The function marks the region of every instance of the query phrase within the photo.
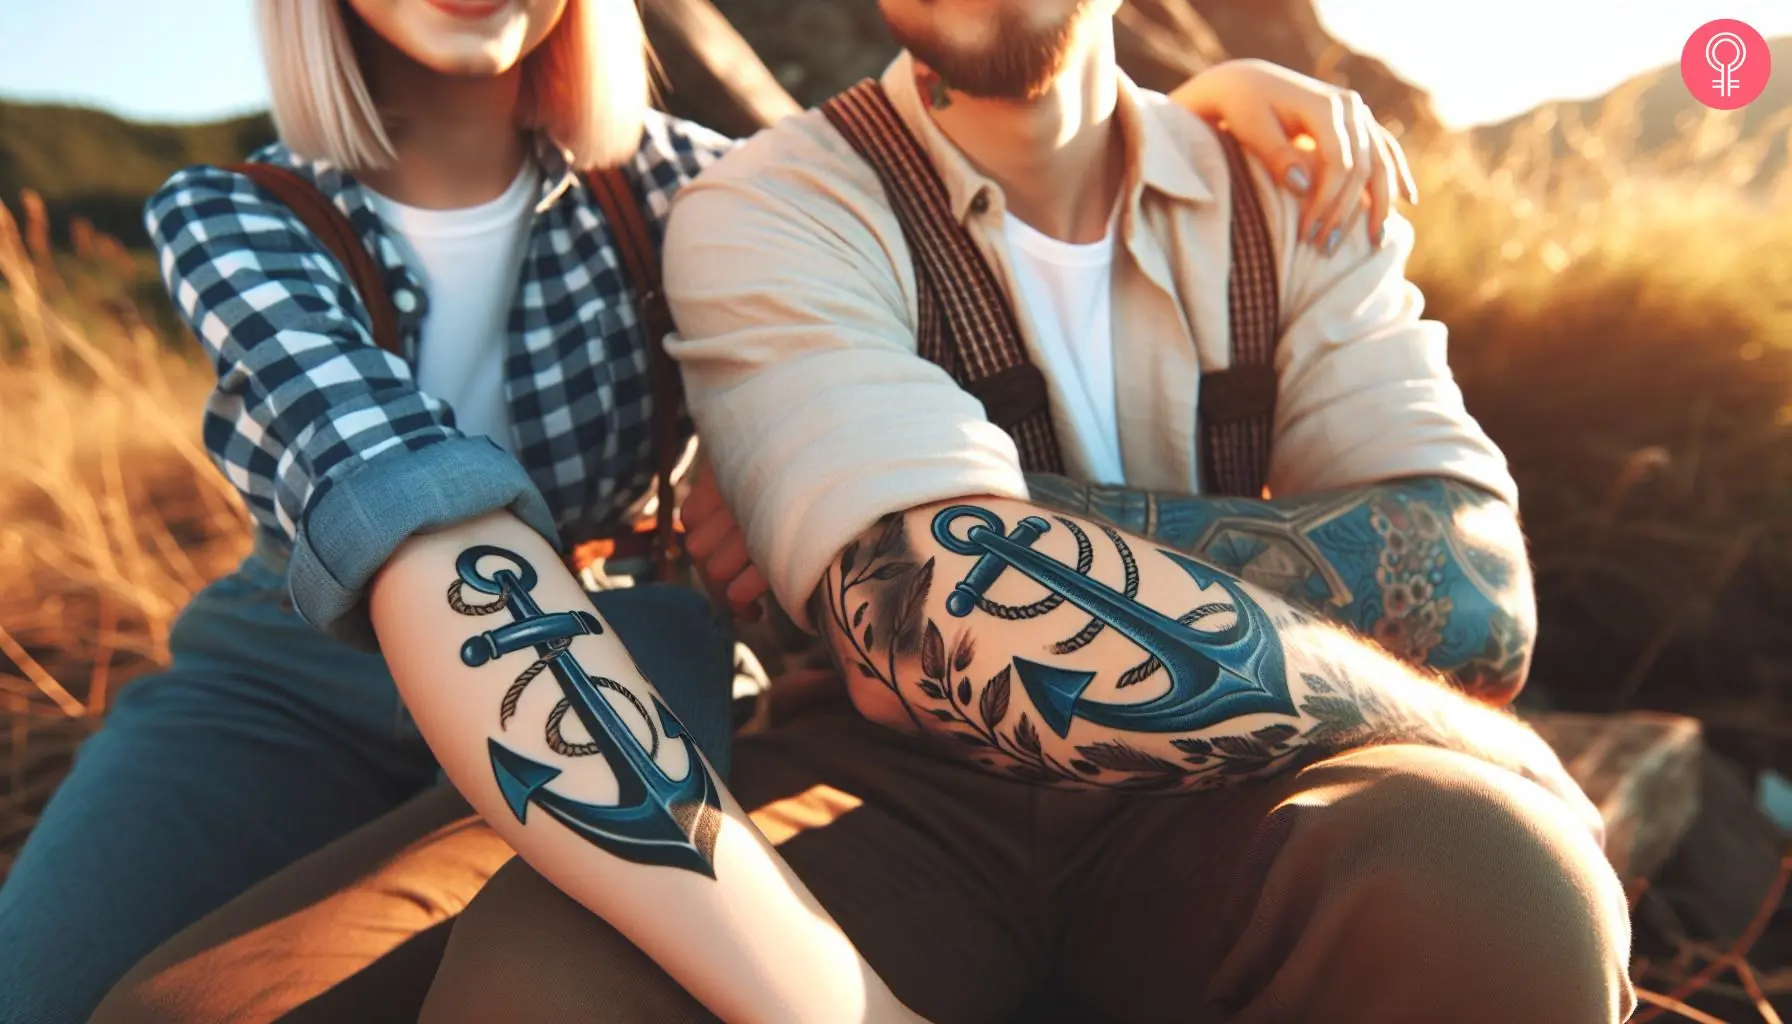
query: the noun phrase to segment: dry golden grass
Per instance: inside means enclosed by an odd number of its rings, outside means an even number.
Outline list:
[[[247,533],[239,504],[198,446],[196,413],[210,375],[177,353],[193,347],[186,340],[158,338],[124,297],[139,268],[115,242],[79,229],[67,273],[58,272],[39,205],[26,196],[24,229],[0,206],[0,439],[0,613],[0,701],[6,733],[0,741],[0,872],[65,766],[72,747],[98,719],[117,683],[165,660],[168,626],[192,593],[239,556]]]
[[[1792,224],[1792,179],[1746,194],[1740,189],[1771,138],[1738,144],[1734,116],[1715,113],[1686,123],[1680,147],[1642,159],[1625,145],[1635,132],[1635,105],[1617,96],[1598,125],[1568,127],[1569,153],[1549,155],[1548,123],[1523,131],[1496,166],[1459,143],[1416,154],[1424,191],[1413,214],[1420,240],[1410,271],[1430,299],[1430,312],[1451,328],[1452,361],[1472,409],[1509,455],[1519,480],[1538,573],[1544,624],[1534,679],[1562,702],[1596,710],[1638,704],[1698,712],[1733,753],[1792,768],[1792,631],[1783,626],[1792,609]]]

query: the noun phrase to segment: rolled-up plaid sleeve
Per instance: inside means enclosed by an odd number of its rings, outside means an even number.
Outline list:
[[[461,436],[446,405],[418,390],[407,363],[373,344],[364,305],[335,260],[291,213],[240,175],[209,166],[178,172],[146,205],[146,222],[170,296],[211,360],[219,382],[204,407],[203,436],[208,451],[262,528],[283,534],[293,545],[289,584],[296,609],[310,622],[332,635],[367,648],[374,645],[363,592],[380,565],[412,534],[508,507],[554,542],[553,519],[540,493],[516,460],[486,439]]]

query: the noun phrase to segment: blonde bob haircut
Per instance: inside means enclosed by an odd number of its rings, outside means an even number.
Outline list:
[[[644,31],[634,0],[569,0],[560,21],[524,60],[519,126],[543,131],[571,154],[578,169],[615,166],[630,158],[639,147],[650,86]],[[345,19],[344,0],[257,0],[257,17],[270,88],[272,117],[280,137],[294,152],[308,159],[322,159],[352,171],[388,167],[397,157],[362,74]]]

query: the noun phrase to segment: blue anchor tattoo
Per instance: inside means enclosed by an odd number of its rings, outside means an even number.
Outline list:
[[[531,647],[546,663],[567,702],[616,776],[619,792],[616,805],[597,805],[574,800],[546,787],[563,772],[488,740],[488,752],[498,785],[516,819],[523,822],[531,803],[597,847],[631,862],[678,867],[714,878],[713,851],[721,814],[717,789],[696,748],[672,713],[655,695],[651,702],[664,738],[682,741],[690,766],[682,779],[673,780],[662,770],[599,690],[620,687],[610,679],[592,679],[569,651],[572,637],[602,634],[602,623],[588,611],[544,613],[529,595],[539,578],[531,564],[505,548],[483,545],[462,551],[455,565],[461,582],[473,590],[501,597],[515,621],[470,638],[461,648],[461,661],[472,668]],[[481,559],[503,559],[510,564],[487,575],[478,569]]]
[[[1160,662],[1170,679],[1167,693],[1132,705],[1101,702],[1083,696],[1096,673],[1058,667],[1014,657],[1013,666],[1045,725],[1064,738],[1074,718],[1127,731],[1161,733],[1197,730],[1243,714],[1268,712],[1292,715],[1297,711],[1288,694],[1284,652],[1266,612],[1227,576],[1175,552],[1160,549],[1160,553],[1188,573],[1203,588],[1218,584],[1231,596],[1235,611],[1234,623],[1217,631],[1197,631],[1031,548],[1051,525],[1035,515],[1022,519],[1010,534],[996,515],[976,506],[956,505],[938,512],[932,523],[933,538],[947,550],[979,559],[946,598],[947,612],[958,618],[968,617],[1003,573],[1012,567],[1114,630]],[[961,538],[952,529],[961,519],[975,522]]]

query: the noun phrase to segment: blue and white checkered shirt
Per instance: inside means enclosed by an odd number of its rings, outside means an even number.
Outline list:
[[[599,207],[563,152],[544,142],[536,147],[542,190],[509,317],[504,386],[513,426],[514,458],[487,440],[459,434],[448,406],[418,389],[413,374],[421,323],[429,310],[428,296],[387,232],[365,188],[339,167],[302,160],[277,143],[251,159],[298,170],[346,215],[380,268],[400,321],[404,359],[374,345],[367,310],[340,265],[287,208],[239,174],[206,165],[180,170],[146,205],[146,221],[169,293],[214,364],[219,383],[205,405],[203,436],[214,461],[241,493],[264,540],[290,549],[294,606],[310,621],[347,640],[372,643],[359,597],[372,575],[410,533],[509,507],[551,539],[570,526],[611,526],[648,489],[653,473],[649,353],[621,260]],[[641,147],[629,166],[657,241],[674,193],[732,144],[709,130],[651,111]]]

